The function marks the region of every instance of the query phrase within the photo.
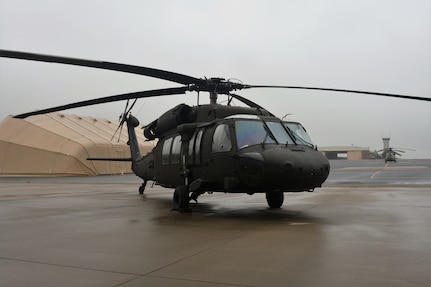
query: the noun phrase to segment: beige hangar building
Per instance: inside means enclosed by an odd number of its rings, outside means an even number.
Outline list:
[[[20,119],[9,116],[0,123],[0,175],[33,175],[37,176],[54,175],[95,175],[131,173],[131,162],[111,161],[90,161],[86,158],[130,158],[130,150],[127,144],[128,138],[125,126],[120,138],[118,133],[112,138],[119,124],[119,121],[112,121],[90,117],[58,113],[51,113]],[[154,143],[146,141],[140,125],[136,131],[142,155],[152,150]]]

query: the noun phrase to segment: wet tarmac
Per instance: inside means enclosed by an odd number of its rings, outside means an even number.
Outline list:
[[[172,190],[149,186],[143,196],[136,193],[140,180],[132,175],[114,176],[50,178],[0,177],[0,286],[255,286],[430,286],[431,278],[431,160],[401,160],[395,164],[378,161],[331,161],[331,175],[324,187],[312,193],[285,194],[285,202],[282,208],[274,210],[267,207],[264,195],[220,194],[202,195],[190,214],[171,211]]]

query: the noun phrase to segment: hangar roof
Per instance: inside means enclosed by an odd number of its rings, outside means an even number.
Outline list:
[[[369,151],[370,148],[369,147],[365,147],[347,146],[332,146],[320,147],[319,145],[318,149],[321,151]]]

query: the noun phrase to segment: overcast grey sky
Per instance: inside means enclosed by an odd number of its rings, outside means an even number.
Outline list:
[[[138,1],[80,0],[70,1],[48,0],[0,0],[0,48],[5,49],[124,63],[164,69],[196,77],[218,77],[239,79],[245,84],[289,85],[351,89],[431,97],[431,2],[427,0],[368,0],[234,1]],[[391,146],[416,149],[405,153],[406,158],[431,157],[431,103],[344,93],[308,91],[256,89],[238,92],[281,117],[288,113],[306,127],[314,141],[318,146],[349,145],[368,147],[372,150],[382,148],[382,135],[391,137]],[[140,76],[80,67],[6,59],[0,59],[0,120],[10,115],[87,99],[144,90],[179,86],[174,83]],[[189,93],[185,95],[139,100],[133,112],[144,123],[150,122],[169,108],[179,103],[196,104],[196,94]],[[123,102],[65,111],[64,112],[112,119],[117,119],[124,108]]]

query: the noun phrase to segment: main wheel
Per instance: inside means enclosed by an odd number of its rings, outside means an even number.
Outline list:
[[[266,192],[266,199],[268,204],[270,208],[279,208],[283,205],[284,199],[284,193],[282,192],[275,191],[273,192]]]
[[[173,209],[176,210],[183,212],[188,210],[189,208],[189,199],[190,201],[189,195],[189,191],[187,187],[185,186],[177,186],[175,189],[173,197]]]

